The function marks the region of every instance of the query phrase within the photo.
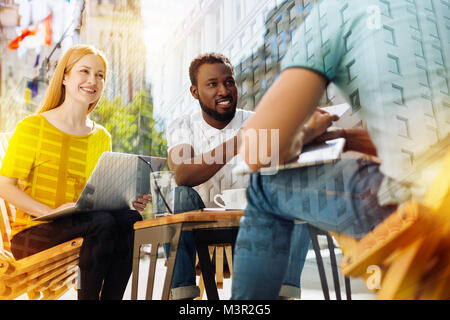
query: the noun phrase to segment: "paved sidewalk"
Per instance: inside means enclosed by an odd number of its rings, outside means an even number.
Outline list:
[[[313,250],[309,250],[301,279],[302,287],[302,295],[301,300],[325,300],[321,288],[319,275]],[[351,279],[352,300],[371,300],[375,299],[375,295],[367,290],[362,279]],[[153,296],[155,300],[161,299],[163,285],[166,268],[164,265],[164,259],[160,258],[157,262],[155,281],[155,286]],[[140,268],[140,273],[138,295],[138,300],[144,300],[149,266],[149,258],[145,257],[141,259]],[[322,256],[324,261],[330,293],[331,299],[335,299],[331,270],[331,266],[328,251],[326,249],[322,251]],[[231,293],[231,279],[224,279],[223,289],[218,290],[221,301],[230,299]],[[59,299],[62,300],[76,300],[76,292],[72,289]],[[124,300],[130,300],[131,294],[131,278],[124,296]],[[345,289],[343,276],[340,281],[342,298],[345,299]],[[340,262],[341,254],[337,252],[338,265]],[[206,300],[206,294],[204,294],[203,299]],[[22,297],[26,300],[26,295]]]

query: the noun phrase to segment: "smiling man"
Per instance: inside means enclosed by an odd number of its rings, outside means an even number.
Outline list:
[[[183,196],[176,196],[175,212],[187,211],[204,207],[216,207],[213,201],[215,195],[227,189],[247,188],[248,176],[237,176],[232,174],[232,170],[239,160],[237,144],[237,134],[254,113],[237,108],[238,94],[232,65],[228,59],[220,54],[211,53],[202,55],[193,60],[189,69],[191,84],[190,90],[193,97],[198,100],[201,108],[198,112],[182,116],[172,122],[167,129],[167,136],[169,151],[169,168],[175,172],[175,179],[178,185],[176,193]],[[182,232],[179,245],[172,285],[171,295],[172,299],[193,299],[200,293],[195,281],[195,243],[191,232]],[[286,272],[285,282],[279,293],[279,297],[300,298],[300,277],[310,241],[306,225],[297,225],[296,230],[293,234],[293,240],[297,245],[292,250],[290,266]]]
[[[192,61],[189,70],[191,85],[190,90],[193,97],[199,101],[201,111],[182,116],[168,126],[167,132],[169,151],[169,166],[175,173],[175,178],[178,185],[194,187],[208,208],[213,206],[213,197],[223,189],[240,188],[246,187],[248,178],[237,178],[233,180],[231,174],[232,164],[231,159],[235,157],[237,153],[236,133],[247,121],[253,113],[248,111],[236,108],[238,96],[234,78],[233,67],[227,58],[221,55],[212,53],[200,56]]]
[[[253,113],[236,108],[238,96],[234,78],[233,68],[229,60],[224,56],[212,53],[201,55],[192,61],[189,70],[191,84],[190,91],[193,97],[199,101],[201,110],[179,117],[170,124],[166,130],[169,150],[169,168],[174,171],[177,185],[177,193],[181,194],[179,203],[175,203],[175,212],[185,211],[205,207],[216,207],[213,201],[215,195],[226,189],[243,188],[247,186],[248,177],[232,177],[233,159],[237,153],[237,144],[235,138],[239,129],[246,123]],[[195,243],[191,232],[183,232],[181,236],[179,246],[172,284],[171,299],[193,299],[199,295],[199,289],[196,285],[195,268]]]
[[[189,69],[191,84],[190,90],[193,97],[199,101],[201,111],[182,116],[169,125],[167,132],[169,151],[169,166],[175,173],[175,178],[178,185],[194,187],[200,195],[207,206],[213,206],[212,198],[223,189],[242,188],[248,183],[241,178],[231,182],[231,165],[230,161],[237,153],[236,133],[247,121],[253,113],[249,111],[236,109],[238,96],[232,65],[226,57],[216,54],[205,54],[193,60]]]

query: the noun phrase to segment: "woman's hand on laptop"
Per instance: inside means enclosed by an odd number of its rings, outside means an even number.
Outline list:
[[[142,196],[137,198],[135,202],[133,202],[133,207],[139,212],[140,212],[144,211],[148,203],[151,199],[151,195],[149,194],[145,194]]]
[[[70,203],[66,203],[62,205],[61,205],[58,207],[49,212],[49,214],[54,213],[52,212],[57,212],[57,211],[69,208],[75,207],[76,205],[75,201]]]

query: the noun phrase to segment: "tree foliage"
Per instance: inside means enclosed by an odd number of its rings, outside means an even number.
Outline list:
[[[104,97],[100,100],[98,106],[92,113],[92,119],[106,128],[112,137],[112,150],[116,152],[121,152],[156,156],[167,157],[167,142],[164,137],[164,133],[160,132],[155,129],[156,122],[153,117],[153,106],[145,91],[142,91],[135,96],[132,102],[123,105],[120,96],[111,101],[107,101]]]

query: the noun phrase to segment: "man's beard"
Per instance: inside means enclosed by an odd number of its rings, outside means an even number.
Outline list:
[[[199,99],[199,103],[201,107],[202,111],[212,118],[217,121],[223,122],[232,120],[234,117],[236,112],[236,108],[237,102],[234,104],[232,109],[231,111],[224,114],[220,113],[214,109],[209,108],[202,103],[201,99]]]

